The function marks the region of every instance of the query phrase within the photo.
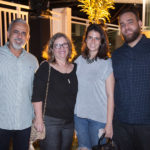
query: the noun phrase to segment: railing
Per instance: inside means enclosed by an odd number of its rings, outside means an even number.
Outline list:
[[[15,18],[20,18],[24,19],[28,24],[28,14],[27,10],[29,9],[29,6],[27,6],[19,4],[8,2],[0,0],[0,46],[4,45],[7,41],[8,40],[7,37],[7,33],[8,27],[12,20],[17,19]],[[27,42],[26,49],[28,52],[29,50],[29,45]]]
[[[29,6],[22,5],[14,3],[4,1],[0,0],[0,46],[4,45],[7,41],[7,31],[8,27],[12,20],[16,19],[17,18],[21,18],[27,21],[27,24],[29,19],[28,14]],[[66,18],[66,14],[61,13],[61,10],[60,13],[53,11],[51,11],[52,16],[45,16],[43,17],[48,17],[50,21],[50,36],[51,36],[56,32],[62,32],[67,29],[63,26],[70,24],[70,19],[71,21],[71,25],[74,25],[76,29],[75,28],[75,32],[72,30],[70,34],[75,35],[80,34],[80,38],[82,37],[84,30],[89,24],[89,21],[90,20],[77,17],[72,16],[67,22],[64,19],[64,15]],[[112,33],[117,32],[119,31],[118,25],[108,24],[106,24],[107,30],[108,35],[112,36]],[[26,47],[25,47],[28,52],[29,50],[29,43],[27,43]],[[79,40],[78,38],[77,40]],[[79,26],[76,26],[77,25]]]
[[[72,18],[70,19],[72,19],[71,23],[74,24],[82,25],[87,26],[89,25],[89,20],[87,19],[85,19],[77,17],[72,16]],[[119,30],[119,26],[117,25],[107,23],[105,24],[107,28],[107,32],[109,30]]]
[[[54,22],[58,22],[56,23],[59,24],[61,19],[62,15],[61,13],[53,12],[55,11],[51,11],[49,12],[53,15],[52,16],[44,15],[41,17],[49,18],[50,22],[50,37],[53,36],[55,27]],[[60,26],[61,26],[61,25],[60,24]]]
[[[72,15],[72,19],[71,17],[72,20],[71,23],[76,25],[80,25],[86,27],[89,25],[89,21],[90,20],[77,17],[73,17]],[[117,25],[106,23],[105,25],[106,27],[107,33],[109,36],[112,32],[119,31],[119,26]],[[82,31],[77,31],[78,33]],[[75,34],[74,32],[73,34]]]
[[[89,21],[90,20],[77,17],[73,17],[72,15],[71,21],[73,29],[72,32],[72,38],[75,45],[77,49],[77,50],[81,49],[82,43],[82,39],[84,32],[84,31],[89,24]],[[118,47],[118,43],[120,42],[118,42],[116,37],[119,36],[120,36],[119,27],[120,26],[116,25],[107,23],[105,25],[108,37],[109,37],[109,43],[112,51],[113,50],[117,48],[115,47]],[[121,39],[120,37],[119,39]]]

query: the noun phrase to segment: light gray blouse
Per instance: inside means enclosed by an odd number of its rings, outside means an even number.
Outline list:
[[[77,70],[78,86],[78,90],[77,99],[75,107],[75,113],[78,117],[90,119],[104,123],[106,123],[107,117],[107,104],[106,85],[106,80],[113,71],[112,68],[112,64],[111,59],[103,60],[105,59],[97,59],[97,61],[92,62],[94,63],[88,64],[86,61],[82,56],[79,56],[76,61],[77,65]]]

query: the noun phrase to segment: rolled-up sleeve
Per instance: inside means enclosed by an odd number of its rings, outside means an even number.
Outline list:
[[[105,65],[104,76],[103,78],[106,80],[110,75],[113,71],[112,65],[112,61],[109,57],[109,60],[108,58]]]

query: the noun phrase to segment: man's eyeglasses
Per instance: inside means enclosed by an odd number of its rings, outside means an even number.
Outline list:
[[[60,49],[61,47],[66,48],[70,47],[68,45],[68,43],[64,43],[62,44],[54,44],[53,47],[55,49]]]

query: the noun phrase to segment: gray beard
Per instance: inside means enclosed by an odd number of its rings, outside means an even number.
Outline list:
[[[23,48],[24,44],[19,45],[15,43],[13,43],[13,48],[17,51],[18,51]]]

